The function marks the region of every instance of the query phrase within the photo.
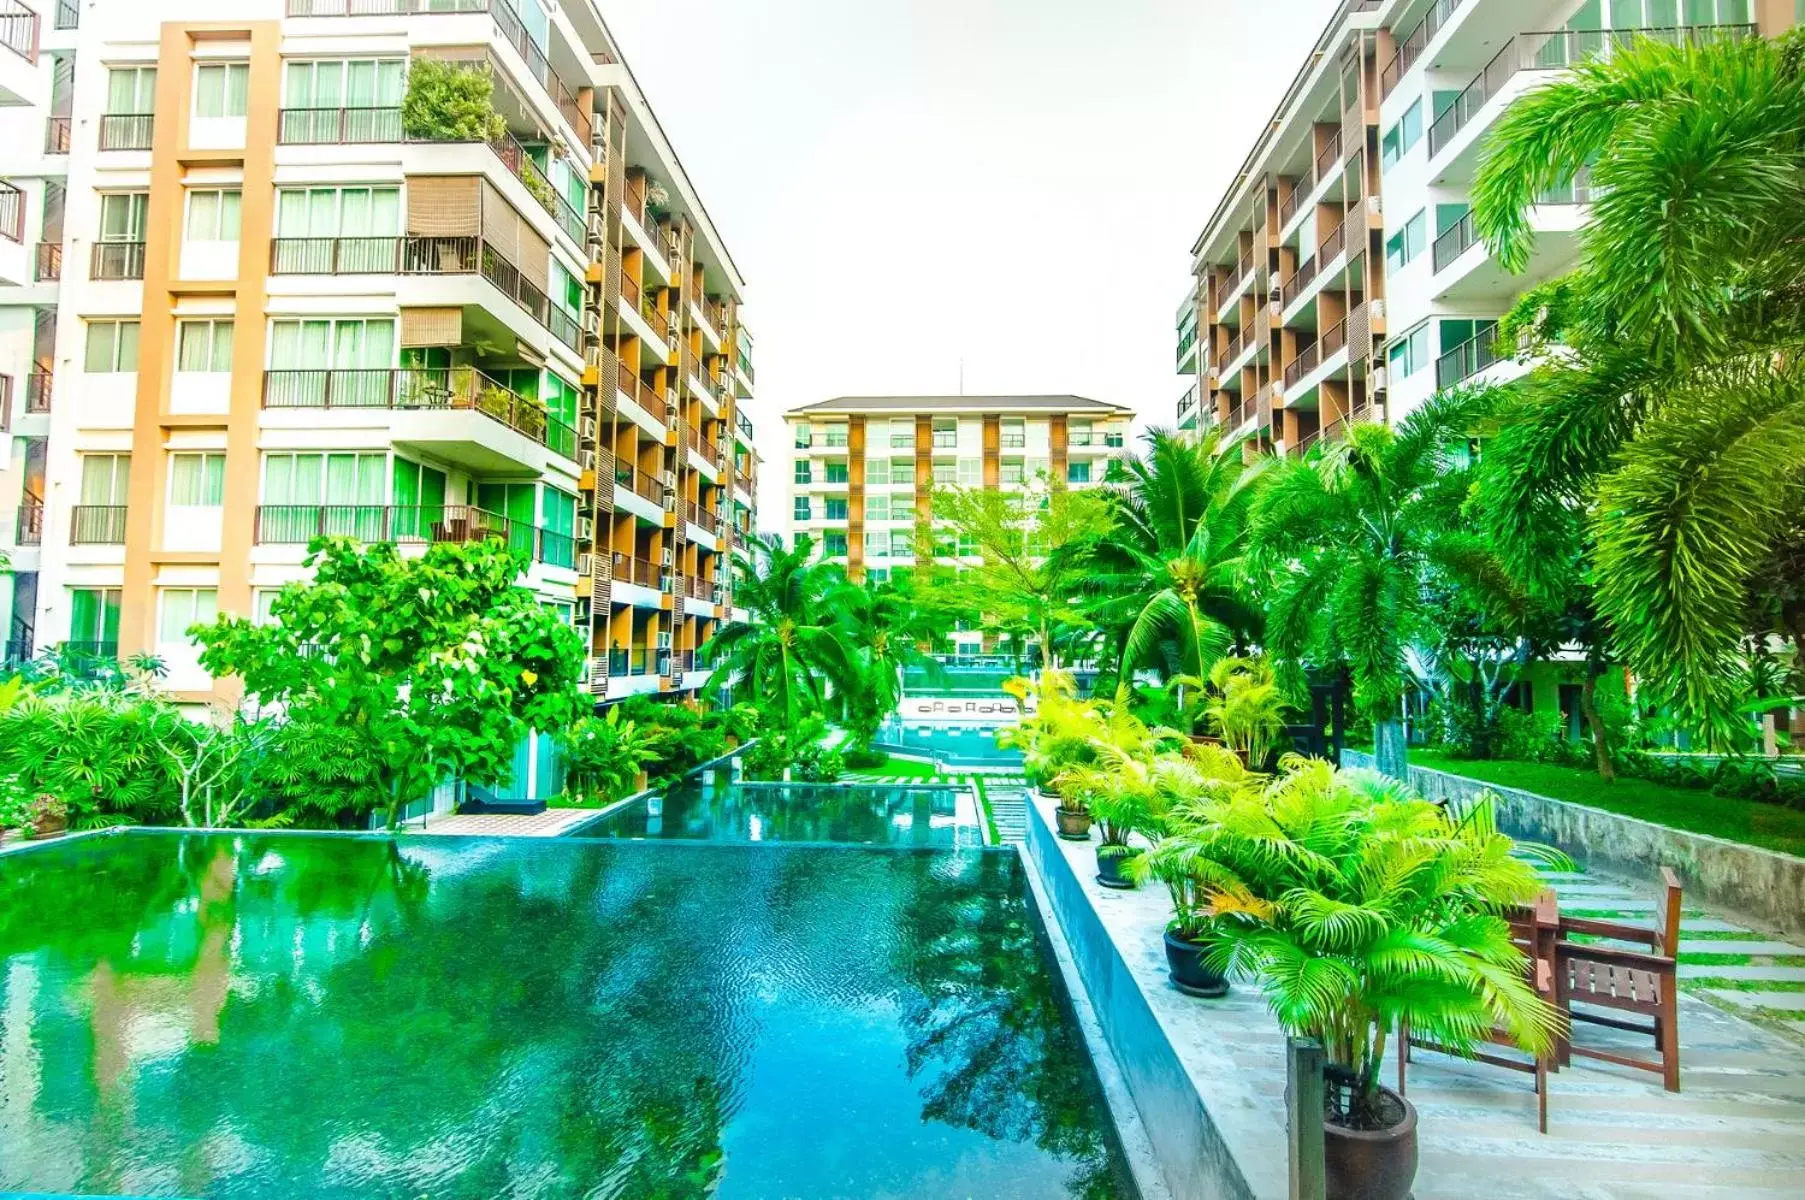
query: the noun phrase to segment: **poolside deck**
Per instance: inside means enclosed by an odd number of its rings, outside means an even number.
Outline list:
[[[1535,1098],[1524,1075],[1431,1055],[1413,1055],[1408,1091],[1421,1119],[1415,1200],[1573,1200],[1730,1197],[1773,1198],[1805,1195],[1805,1046],[1684,992],[1681,998],[1682,1092],[1668,1093],[1647,1073],[1577,1060],[1550,1081],[1550,1133],[1537,1132]],[[1043,863],[1043,877],[1064,873],[1049,886],[1064,921],[1092,922],[1074,936],[1095,970],[1119,954],[1120,965],[1104,986],[1122,985],[1108,1000],[1133,1041],[1117,1057],[1141,1056],[1149,1045],[1176,1059],[1174,1075],[1145,1078],[1137,1095],[1149,1126],[1161,1119],[1146,1111],[1150,1100],[1171,1112],[1177,1103],[1176,1067],[1182,1067],[1252,1196],[1285,1196],[1284,1039],[1257,993],[1241,984],[1223,1001],[1190,1000],[1167,986],[1160,936],[1169,906],[1162,891],[1109,892],[1094,883],[1094,846],[1052,839],[1047,804],[1031,803],[1030,856]],[[1652,892],[1616,880],[1575,874],[1554,879],[1567,907],[1629,914],[1653,909]],[[1712,933],[1714,919],[1689,913],[1688,927]],[[1097,943],[1101,933],[1114,943],[1114,953]]]
[[[552,807],[537,815],[497,814],[453,814],[428,822],[420,832],[428,835],[449,836],[502,836],[540,838],[560,837],[579,825],[597,816],[597,810],[592,808],[560,808]]]

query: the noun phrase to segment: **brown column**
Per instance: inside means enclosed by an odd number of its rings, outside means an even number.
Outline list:
[[[1050,473],[1052,486],[1063,488],[1066,484],[1068,452],[1068,417],[1062,414],[1050,417]]]
[[[982,436],[982,476],[983,486],[987,489],[998,489],[1000,482],[1000,415],[988,414],[983,417]]]
[[[932,454],[932,418],[927,416],[917,416],[915,420],[916,474],[916,565],[925,565],[930,559],[932,540],[931,532],[932,510],[931,491],[933,483]]]
[[[848,418],[848,575],[854,582],[861,581],[864,573],[863,539],[865,522],[865,467],[866,417],[854,415]]]
[[[274,203],[273,165],[281,69],[278,22],[165,23],[161,28],[147,228],[138,383],[134,421],[132,478],[128,502],[120,639],[122,653],[151,649],[155,637],[153,573],[158,562],[214,563],[219,565],[218,599],[221,612],[251,614],[249,575],[258,483],[257,442],[264,357],[266,284]],[[220,554],[161,552],[166,483],[165,430],[175,427],[226,429],[225,507]],[[234,299],[234,352],[229,410],[225,416],[173,416],[170,411],[176,299],[183,294],[228,295]],[[238,280],[183,283],[178,277],[184,204],[184,175],[189,166],[243,166]],[[196,150],[187,143],[194,65],[190,51],[197,40],[248,37],[250,44],[246,145],[242,150]]]

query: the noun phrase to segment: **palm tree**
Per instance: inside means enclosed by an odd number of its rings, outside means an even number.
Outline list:
[[[1805,186],[1805,34],[1776,41],[1731,36],[1670,46],[1645,40],[1578,65],[1567,78],[1519,99],[1496,127],[1474,185],[1474,222],[1494,256],[1510,270],[1525,269],[1534,240],[1529,216],[1539,194],[1588,173],[1595,201],[1576,270],[1527,294],[1499,331],[1532,351],[1561,346],[1530,378],[1489,454],[1507,465],[1490,480],[1489,522],[1513,569],[1533,572],[1537,538],[1554,507],[1580,511],[1587,519],[1598,606],[1619,653],[1643,686],[1717,741],[1747,727],[1737,710],[1744,688],[1745,593],[1774,555],[1805,494],[1805,240],[1800,237]]]
[[[1260,610],[1250,597],[1246,557],[1252,502],[1266,469],[1266,459],[1249,465],[1239,442],[1212,428],[1193,446],[1164,429],[1147,433],[1148,456],[1127,461],[1128,486],[1115,494],[1116,533],[1096,549],[1097,566],[1086,587],[1098,598],[1092,613],[1102,626],[1122,628],[1120,676],[1157,661],[1168,675],[1207,676],[1214,662],[1235,644],[1257,639],[1261,625]]]
[[[852,689],[857,677],[855,658],[832,599],[845,589],[845,577],[838,568],[822,562],[812,538],[802,533],[787,550],[775,536],[760,541],[752,553],[742,549],[736,556],[735,602],[748,612],[748,621],[728,621],[702,649],[717,664],[706,686],[709,691],[731,684],[743,690],[743,697],[791,729],[805,716],[824,711],[831,689]]]
[[[1381,771],[1402,779],[1406,768],[1401,710],[1408,676],[1406,648],[1433,632],[1432,612],[1425,602],[1425,586],[1436,570],[1466,574],[1470,541],[1461,536],[1461,507],[1472,473],[1465,434],[1491,402],[1489,393],[1456,390],[1436,395],[1396,427],[1364,423],[1351,428],[1345,441],[1328,444],[1305,459],[1279,461],[1256,507],[1252,526],[1259,557],[1272,573],[1265,631],[1265,647],[1293,674],[1305,663],[1345,665],[1352,677],[1355,705],[1375,723],[1375,755]]]
[[[919,648],[917,618],[911,589],[890,583],[865,582],[864,586],[849,584],[834,591],[832,601],[849,650],[852,674],[846,695],[845,716],[856,743],[869,746],[883,720],[896,710],[902,695],[905,669],[914,668],[936,678],[943,673],[940,662]]]

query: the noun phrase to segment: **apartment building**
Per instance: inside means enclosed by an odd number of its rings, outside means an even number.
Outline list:
[[[5,0],[0,28],[0,360],[0,546],[14,572],[0,581],[9,660],[64,647],[106,658],[155,652],[177,697],[200,702],[215,693],[185,630],[219,611],[263,616],[280,586],[301,577],[308,539],[334,533],[419,551],[436,542],[502,538],[528,559],[524,581],[571,620],[589,646],[585,684],[599,703],[635,693],[690,693],[706,678],[693,654],[731,610],[729,552],[754,526],[751,336],[741,327],[742,279],[591,0],[552,6],[533,0],[160,0],[145,4]],[[500,128],[470,133],[403,117],[403,99],[427,59],[489,76]]]
[[[932,522],[931,495],[935,487],[994,488],[1023,491],[1048,486],[1079,488],[1098,485],[1113,475],[1112,464],[1126,453],[1133,414],[1129,409],[1077,396],[898,396],[842,397],[802,406],[786,414],[793,432],[791,503],[792,530],[824,543],[827,557],[846,566],[852,578],[885,578],[893,568],[913,566],[917,525]],[[949,538],[941,548],[945,558],[976,561],[976,549]]]
[[[1506,382],[1527,370],[1494,342],[1495,323],[1522,291],[1573,266],[1592,197],[1583,176],[1545,194],[1531,218],[1540,235],[1528,272],[1506,274],[1477,241],[1470,213],[1470,190],[1486,135],[1513,99],[1635,36],[1696,39],[1782,32],[1805,10],[1800,0],[1352,0],[1339,6],[1192,249],[1194,286],[1178,315],[1179,373],[1188,385],[1177,404],[1178,427],[1193,431],[1217,424],[1280,452],[1300,452],[1321,437],[1335,438],[1355,420],[1400,420],[1437,390],[1471,380]]]

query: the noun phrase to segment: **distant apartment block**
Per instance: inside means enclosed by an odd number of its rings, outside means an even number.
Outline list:
[[[786,414],[793,433],[791,528],[824,544],[826,556],[845,565],[853,578],[886,578],[890,569],[914,565],[917,523],[932,523],[931,494],[938,487],[989,488],[1026,491],[1039,487],[1085,488],[1104,482],[1127,451],[1132,411],[1079,396],[1058,396],[920,396],[842,397],[803,406]],[[937,557],[975,560],[975,549],[949,541]]]
[[[176,695],[199,702],[213,692],[185,630],[219,611],[265,616],[279,587],[302,576],[306,542],[328,533],[420,551],[431,543],[500,538],[530,564],[522,580],[582,632],[594,698],[693,691],[706,676],[693,654],[731,610],[729,552],[754,526],[751,339],[739,320],[743,281],[591,0],[260,0],[232,6],[185,0],[130,5],[11,1],[0,26],[0,334],[0,546],[14,569],[0,584],[8,660],[63,646],[109,658],[147,651],[163,657]],[[472,137],[404,122],[402,104],[415,66],[430,59],[489,74],[502,130]]]
[[[1799,0],[1353,0],[1340,6],[1192,248],[1194,287],[1177,316],[1178,371],[1185,385],[1177,404],[1177,427],[1189,432],[1217,425],[1280,452],[1300,452],[1321,438],[1337,438],[1354,421],[1398,421],[1436,391],[1470,380],[1508,381],[1528,369],[1494,341],[1495,324],[1522,291],[1573,266],[1593,195],[1584,176],[1545,194],[1531,218],[1541,236],[1527,274],[1507,275],[1476,240],[1469,196],[1485,137],[1514,98],[1559,77],[1575,63],[1641,36],[1691,40],[1779,33],[1799,19]]]

